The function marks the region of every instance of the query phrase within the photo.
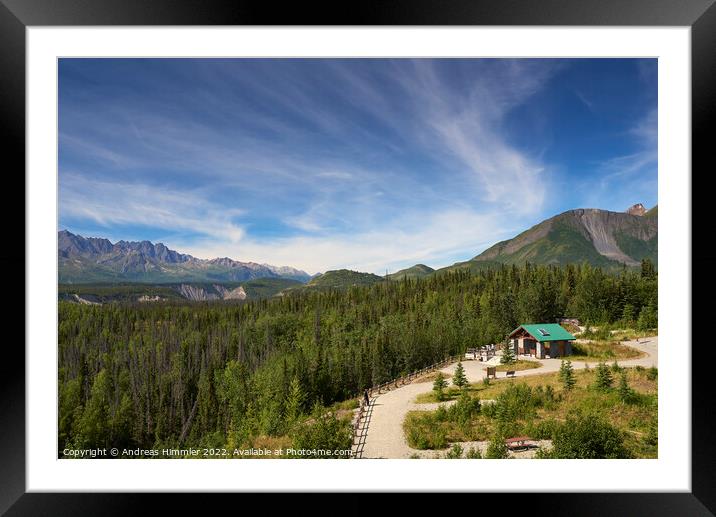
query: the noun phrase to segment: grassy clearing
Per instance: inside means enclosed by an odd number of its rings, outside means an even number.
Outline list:
[[[517,371],[533,369],[539,368],[543,365],[540,361],[518,360],[515,363],[507,365],[508,364],[500,364],[496,366],[496,372],[513,371]]]
[[[351,410],[355,409],[359,407],[359,398],[354,398],[341,401],[337,402],[328,407],[329,409],[337,411],[342,410]]]
[[[451,386],[443,391],[443,399],[438,401],[436,393],[432,391],[420,394],[415,398],[415,403],[420,404],[425,404],[450,401],[455,400],[460,396],[463,390],[455,386]],[[468,392],[475,392],[476,388],[472,385],[465,389]]]
[[[489,386],[479,383],[472,385],[465,398],[494,399],[495,404],[485,404],[465,417],[466,412],[455,409],[464,398],[447,408],[442,406],[436,411],[417,411],[409,413],[404,422],[405,435],[411,447],[422,449],[445,449],[455,442],[486,441],[498,434],[506,437],[524,434],[534,439],[553,439],[565,425],[567,419],[579,415],[595,415],[617,430],[626,448],[625,457],[657,458],[656,420],[657,416],[657,374],[649,369],[639,368],[624,369],[631,394],[623,401],[617,388],[620,371],[609,366],[614,378],[614,387],[603,392],[594,388],[596,374],[594,368],[576,372],[576,385],[572,391],[564,391],[556,373],[493,381]]]
[[[615,341],[606,341],[602,342],[592,341],[586,342],[574,342],[572,345],[572,355],[568,357],[573,363],[580,361],[591,362],[633,359],[645,356],[646,354],[634,348]]]
[[[482,425],[479,416],[481,406],[478,398],[465,394],[458,399],[456,403],[448,407],[442,405],[435,411],[428,412],[420,411],[409,412],[403,424],[405,435],[410,446],[417,449],[445,449],[450,442],[478,440],[484,439],[486,429]]]

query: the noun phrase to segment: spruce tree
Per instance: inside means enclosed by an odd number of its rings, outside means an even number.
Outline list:
[[[503,353],[501,359],[501,364],[507,364],[507,365],[515,363],[516,360],[513,347],[508,340],[503,346]]]
[[[462,389],[468,388],[469,383],[464,371],[464,368],[461,363],[462,362],[458,362],[452,381],[454,385]]]
[[[618,392],[620,397],[623,402],[627,402],[631,396],[632,391],[628,384],[627,378],[627,374],[625,370],[622,370],[619,381]]]
[[[597,367],[596,370],[595,386],[601,390],[607,390],[612,387],[613,379],[611,372],[604,362],[600,362]]]
[[[305,399],[305,395],[298,379],[295,375],[290,383],[285,404],[285,414],[289,426],[295,422],[301,413]]]
[[[562,360],[559,373],[559,378],[563,386],[565,391],[570,391],[575,387],[576,381],[571,363],[571,361],[567,360]]]
[[[442,373],[438,372],[433,385],[433,391],[435,391],[436,397],[438,401],[442,401],[444,398],[444,390],[447,386],[447,383]]]

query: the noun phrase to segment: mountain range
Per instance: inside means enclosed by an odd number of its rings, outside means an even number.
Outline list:
[[[648,209],[637,203],[622,213],[598,209],[577,209],[567,211],[545,220],[514,237],[497,243],[471,259],[436,270],[422,263],[384,276],[342,269],[329,271],[312,277],[305,272],[291,267],[237,261],[229,258],[200,259],[171,250],[161,243],[119,241],[114,244],[104,238],[86,238],[63,230],[58,233],[59,284],[124,283],[166,284],[161,290],[139,290],[128,287],[113,290],[113,298],[119,293],[133,293],[130,298],[136,301],[153,301],[177,297],[192,300],[216,300],[256,298],[310,291],[321,291],[409,278],[419,278],[456,270],[478,271],[501,266],[530,264],[560,265],[585,262],[608,269],[639,266],[643,258],[658,264],[658,206]],[[102,300],[93,292],[101,292],[107,286],[89,290],[80,302]],[[65,285],[63,298],[72,300],[79,296],[76,288],[68,289]]]
[[[130,242],[122,240],[113,244],[107,239],[90,237],[88,238],[63,230],[58,232],[59,283],[72,283],[121,282],[125,281],[153,283],[194,282],[233,282],[264,278],[282,278],[306,282],[312,277],[305,272],[291,267],[237,261],[229,258],[201,259],[169,249],[162,243],[154,244],[148,241]]]

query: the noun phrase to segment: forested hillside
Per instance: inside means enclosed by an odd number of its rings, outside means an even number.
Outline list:
[[[656,327],[657,307],[657,273],[647,260],[640,269],[609,273],[590,266],[508,266],[475,274],[464,271],[322,292],[300,291],[275,299],[235,303],[159,302],[151,304],[84,305],[59,302],[59,449],[93,447],[227,447],[252,446],[261,438],[283,436],[295,441],[306,438],[306,426],[323,425],[319,440],[345,444],[345,424],[323,424],[317,404],[326,406],[355,396],[362,389],[419,368],[471,346],[500,341],[520,323],[553,321],[567,315],[593,324],[621,321],[642,327]]]

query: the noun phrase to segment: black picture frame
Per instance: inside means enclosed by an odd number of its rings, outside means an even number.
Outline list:
[[[708,131],[716,112],[716,0],[511,0],[491,1],[455,0],[440,2],[421,0],[365,1],[347,6],[339,1],[327,6],[320,4],[193,0],[0,0],[0,125],[6,149],[4,163],[15,163],[16,192],[24,191],[24,182],[16,171],[25,168],[25,30],[28,26],[185,25],[414,25],[691,26],[692,120],[692,243],[714,232],[707,212],[711,203],[710,190],[694,187],[716,169],[712,140]],[[699,342],[698,360],[692,362],[692,491],[688,493],[633,493],[509,494],[510,509],[523,505],[532,512],[556,515],[713,515],[716,510],[716,427],[711,419],[713,388],[708,386],[715,360],[714,346]],[[125,515],[152,511],[144,494],[51,494],[25,493],[25,355],[22,347],[5,345],[0,368],[0,512],[9,515]],[[714,282],[707,273],[714,271],[716,251],[692,244],[692,279],[699,275],[692,292],[708,293]],[[7,213],[5,221],[13,221],[18,237],[11,252],[4,247],[0,259],[4,271],[17,271],[25,253],[16,210]],[[164,512],[189,508],[186,494],[163,494]],[[707,325],[711,305],[693,298],[692,321]],[[339,506],[346,512],[357,513],[361,494],[344,494]],[[417,495],[401,505],[408,513],[425,507],[424,497]],[[678,346],[691,346],[691,329],[684,329],[685,340]],[[479,507],[487,511],[486,499],[493,496],[480,494]],[[201,495],[192,503],[206,505],[209,495]]]

